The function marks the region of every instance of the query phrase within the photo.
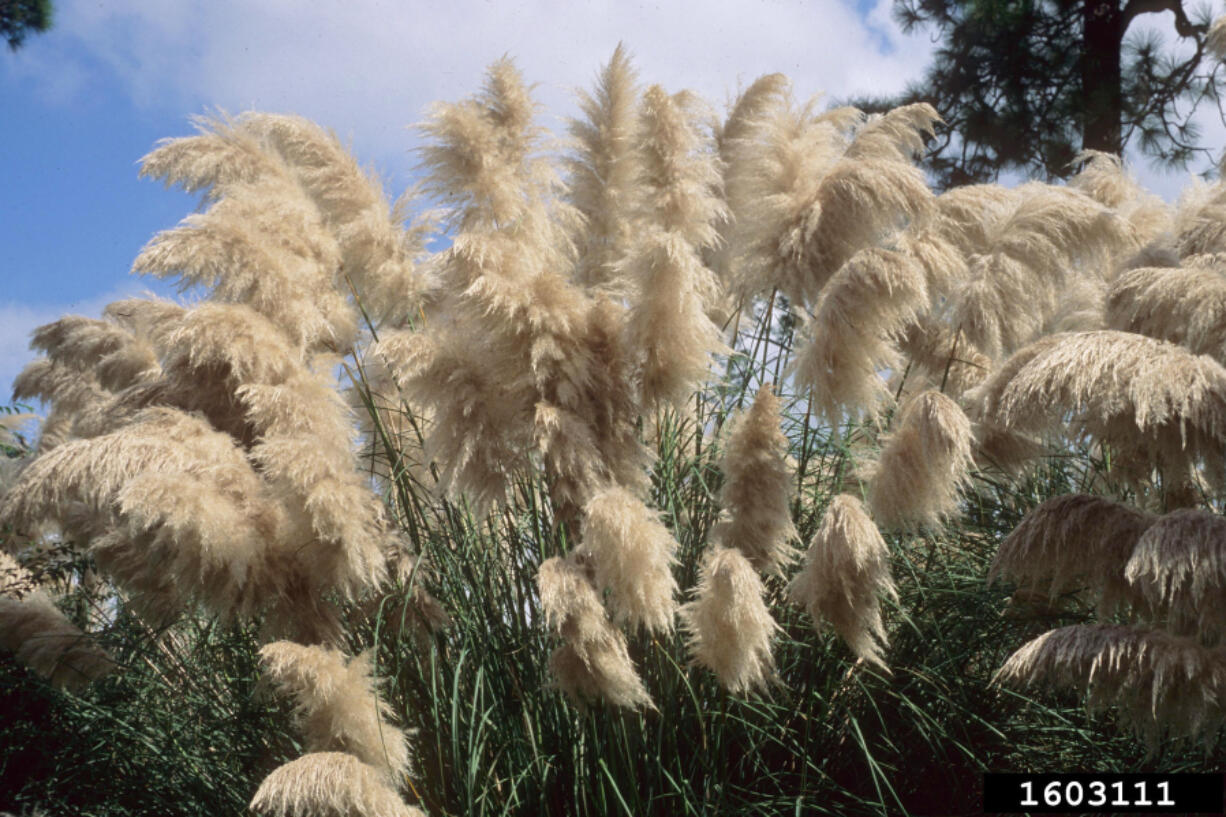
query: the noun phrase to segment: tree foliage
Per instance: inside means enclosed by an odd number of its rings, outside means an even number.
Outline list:
[[[53,19],[53,8],[50,0],[0,0],[0,34],[7,42],[11,50],[17,50],[30,32],[45,32],[51,27]]]
[[[1165,165],[1184,168],[1195,155],[1206,153],[1194,117],[1201,104],[1218,104],[1217,61],[1204,60],[1210,13],[1207,8],[1186,9],[1176,0],[1057,0],[896,0],[895,13],[905,30],[928,29],[941,43],[924,78],[881,108],[922,99],[937,108],[949,128],[927,161],[943,187],[992,179],[1009,170],[1055,178],[1069,176],[1076,155],[1085,148],[1117,154],[1133,146]],[[1170,44],[1152,30],[1142,31],[1141,17],[1172,12],[1177,41]]]

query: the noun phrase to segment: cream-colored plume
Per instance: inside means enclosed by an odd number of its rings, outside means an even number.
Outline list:
[[[1070,180],[1069,185],[1086,193],[1101,203],[1116,210],[1133,229],[1135,243],[1142,246],[1150,244],[1172,230],[1174,223],[1172,210],[1161,198],[1145,191],[1125,169],[1119,156],[1095,150],[1083,150],[1074,161],[1084,163],[1080,172]]]
[[[680,607],[680,616],[694,661],[715,673],[721,685],[735,694],[762,687],[774,678],[774,663],[771,648],[771,638],[780,628],[770,614],[764,599],[764,587],[753,566],[737,548],[721,547],[709,554],[704,563],[694,600]]]
[[[634,253],[627,259],[626,276],[635,288],[626,321],[626,345],[638,357],[641,401],[646,406],[662,403],[678,404],[687,400],[707,374],[713,354],[726,352],[719,330],[707,315],[720,296],[720,283],[703,261],[702,251],[717,242],[717,220],[727,213],[717,193],[721,178],[713,156],[705,152],[687,96],[672,97],[656,85],[644,92],[637,146],[642,166],[639,182],[641,193]]]
[[[625,636],[610,623],[595,587],[590,557],[573,552],[565,558],[554,557],[545,561],[538,570],[537,581],[541,603],[548,625],[562,637],[564,643],[550,657],[550,667],[557,685],[580,707],[593,700],[603,700],[614,706],[633,708],[653,705],[628,654]]]
[[[745,237],[739,227],[742,221],[748,219],[755,204],[753,171],[761,130],[771,115],[771,111],[783,102],[788,91],[789,82],[786,76],[777,73],[761,76],[737,96],[723,124],[716,129],[715,140],[722,168],[724,200],[728,211],[718,222],[719,241],[706,251],[705,257],[726,290],[732,290],[735,280],[734,268],[739,265]]]
[[[641,157],[634,148],[638,125],[636,77],[625,48],[619,44],[601,74],[594,94],[579,92],[580,106],[585,118],[570,121],[569,129],[576,142],[576,153],[567,161],[571,202],[586,220],[578,240],[579,256],[575,271],[575,280],[586,288],[625,292],[626,285],[622,278],[621,262],[631,251],[634,241],[633,221]]]
[[[758,150],[741,152],[746,155],[741,196],[755,203],[738,223],[744,249],[735,284],[743,298],[778,288],[795,304],[813,304],[822,287],[854,254],[905,228],[909,222],[928,212],[933,198],[919,169],[909,160],[939,117],[928,105],[906,106],[865,121],[855,109],[842,109],[815,116],[813,102],[799,108],[783,97],[757,129]]]
[[[1122,218],[1089,196],[1078,191],[1031,182],[1018,189],[1014,207],[986,230],[987,247],[970,258],[969,277],[954,295],[948,323],[966,335],[974,347],[993,357],[1004,356],[1040,335],[1059,305],[1069,282],[1082,275],[1102,277],[1113,255],[1135,247],[1135,241]]]
[[[1179,737],[1213,736],[1225,720],[1222,701],[1226,700],[1226,647],[1206,648],[1194,639],[1170,635],[1161,631],[1106,624],[1068,626],[1045,633],[1017,650],[996,675],[995,681],[1028,686],[1043,684],[1088,690],[1090,706],[1097,709],[1116,704],[1121,714],[1145,737],[1153,749],[1164,735]]]
[[[318,752],[307,754],[277,768],[264,779],[249,806],[256,813],[270,817],[426,817],[421,810],[406,805],[380,772],[351,755],[341,752]]]
[[[1226,462],[1220,453],[1226,444],[1226,368],[1207,356],[1198,356],[1173,344],[1126,332],[1100,331],[1052,335],[1025,347],[1003,364],[979,390],[980,411],[985,419],[1008,430],[1028,432],[1063,426],[1071,413],[1073,434],[1083,433],[1119,446],[1118,466],[1132,479],[1145,480],[1156,463],[1171,490],[1177,490],[1188,481],[1190,462],[1203,458],[1208,478],[1226,482]]]
[[[929,296],[924,268],[905,252],[875,246],[857,253],[830,278],[818,299],[815,314],[803,331],[805,339],[793,365],[797,382],[811,389],[814,410],[833,424],[838,424],[845,414],[866,413],[873,416],[891,397],[880,371],[900,368],[901,360],[895,348],[896,340],[928,304]]]
[[[911,385],[913,377],[919,376],[920,388],[934,388],[955,398],[983,382],[993,367],[993,360],[974,347],[962,333],[956,333],[933,315],[926,313],[909,326],[898,342],[899,353],[913,367],[907,374],[906,384]],[[901,372],[896,374],[893,384],[896,389]]]
[[[1197,354],[1212,355],[1218,362],[1226,364],[1226,278],[1219,270],[1203,266],[1180,268],[1145,267],[1124,272],[1111,285],[1106,303],[1106,320],[1108,328],[1137,333],[1178,344]]]
[[[118,666],[93,640],[68,620],[38,583],[36,579],[5,551],[0,550],[0,648],[12,652],[18,662],[44,677],[56,688],[77,689],[116,670]]]
[[[1178,509],[1151,523],[1137,543],[1124,570],[1124,576],[1144,598],[1168,628],[1179,634],[1195,636],[1205,643],[1219,644],[1226,631],[1226,518],[1206,509]]]
[[[1029,591],[1045,594],[1053,601],[1060,595],[1089,587],[1097,597],[1099,608],[1108,613],[1122,605],[1130,605],[1142,598],[1125,580],[1125,567],[1146,530],[1156,521],[1153,516],[1105,498],[1091,495],[1071,494],[1048,499],[1028,512],[1020,523],[1001,544],[990,568],[989,582],[1001,577],[1018,582]]]
[[[924,391],[909,397],[894,422],[894,431],[883,440],[880,457],[864,469],[864,479],[870,482],[869,503],[877,523],[888,528],[935,527],[957,513],[959,490],[967,484],[972,461],[971,448],[973,439],[971,423],[957,403],[937,391]]]
[[[828,621],[857,656],[884,667],[883,650],[886,640],[878,596],[884,594],[896,599],[897,593],[889,572],[888,553],[884,540],[859,500],[844,493],[833,498],[809,547],[803,568],[789,584],[789,595],[793,603],[806,609],[819,629],[823,620]]]
[[[333,649],[281,641],[268,644],[260,649],[260,661],[264,677],[282,694],[294,700],[296,718],[308,752],[345,752],[382,773],[391,785],[396,786],[410,769],[405,734],[390,722],[391,708],[376,692],[369,651],[350,658]]]
[[[584,509],[582,535],[583,547],[591,553],[595,571],[594,577],[597,588],[609,590],[609,600],[615,619],[628,622],[632,628],[641,626],[649,632],[670,632],[677,607],[675,597],[678,589],[672,570],[678,545],[670,532],[658,519],[658,515],[627,489],[611,486],[596,494]]]
[[[790,502],[793,491],[793,464],[788,454],[789,442],[781,427],[780,403],[770,384],[763,384],[751,407],[733,420],[720,465],[725,479],[719,495],[720,506],[728,516],[712,529],[711,538],[727,547],[737,548],[760,572],[782,575],[783,569],[797,559],[799,555],[792,544],[798,535],[791,518]]]

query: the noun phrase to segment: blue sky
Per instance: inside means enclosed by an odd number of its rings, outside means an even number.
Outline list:
[[[102,0],[56,0],[56,25],[50,33],[31,37],[19,53],[0,52],[0,291],[0,404],[7,399],[13,377],[30,358],[27,341],[31,328],[67,313],[97,315],[107,302],[149,289],[170,295],[167,286],[128,275],[131,262],[146,241],[194,209],[196,199],[137,178],[137,162],[160,138],[190,133],[189,117],[218,107],[233,112],[252,109],[300,113],[338,131],[361,161],[380,170],[393,196],[409,185],[418,138],[407,126],[421,119],[430,101],[459,99],[479,88],[484,66],[506,53],[514,57],[528,79],[537,83],[547,125],[574,112],[572,88],[588,86],[619,40],[627,44],[645,82],[696,90],[718,105],[759,74],[783,70],[803,97],[823,90],[830,98],[898,90],[926,66],[932,45],[926,35],[904,36],[890,18],[891,0],[750,0],[694,2],[502,2],[414,3],[401,0],[244,0],[113,2]],[[1141,167],[1142,180],[1170,199],[1183,183]]]

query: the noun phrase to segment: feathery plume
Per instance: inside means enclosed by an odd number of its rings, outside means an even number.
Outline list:
[[[881,616],[878,595],[884,594],[896,599],[897,592],[889,573],[888,551],[880,533],[857,498],[842,493],[832,500],[810,545],[803,568],[790,583],[788,593],[793,603],[805,608],[819,628],[823,619],[832,624],[839,635],[858,657],[885,667],[882,652],[887,638]]]
[[[587,556],[574,551],[565,558],[552,557],[541,564],[537,574],[537,585],[547,622],[565,641],[550,657],[550,668],[558,687],[580,707],[589,701],[602,699],[615,706],[633,708],[653,705],[628,654],[625,638],[609,621],[594,585],[594,571]]]
[[[178,227],[158,233],[142,250],[133,264],[133,271],[177,280],[183,289],[196,284],[210,288],[212,300],[244,304],[265,316],[301,349],[347,351],[356,340],[357,315],[340,292],[336,278],[341,266],[341,251],[335,238],[327,229],[319,213],[297,182],[284,173],[241,186],[232,186],[205,212],[187,216]]]
[[[1030,591],[1045,592],[1052,601],[1062,594],[1089,586],[1097,597],[1100,609],[1108,613],[1119,605],[1135,603],[1140,598],[1125,578],[1125,567],[1146,530],[1156,521],[1151,515],[1099,496],[1072,494],[1048,499],[1028,512],[1020,523],[1001,544],[990,568],[989,583],[1001,577],[1019,582]]]
[[[690,109],[655,85],[644,94],[637,145],[642,164],[638,248],[627,261],[626,276],[636,286],[625,324],[626,344],[640,359],[639,381],[642,405],[684,402],[706,375],[712,355],[726,352],[720,331],[706,314],[720,295],[720,283],[702,260],[702,249],[713,246],[718,237],[715,221],[727,212],[715,192],[721,180],[713,157],[704,153]]]
[[[390,723],[391,707],[376,694],[369,651],[347,659],[338,651],[320,646],[305,646],[285,641],[264,645],[259,652],[263,675],[282,694],[295,701],[295,714],[309,752],[345,752],[381,772],[393,786],[406,774],[410,766],[404,733]]]
[[[677,543],[652,510],[625,488],[613,486],[599,491],[586,506],[582,529],[582,539],[594,562],[596,587],[609,589],[611,605],[617,619],[628,621],[631,627],[643,626],[648,632],[671,632],[676,603],[677,585],[672,573]]]
[[[256,577],[277,585],[274,575],[265,574],[266,558],[286,524],[277,507],[272,504],[259,478],[229,436],[213,430],[205,420],[167,408],[155,408],[138,415],[134,422],[106,435],[68,442],[31,462],[0,506],[0,515],[20,529],[32,530],[45,519],[72,522],[65,514],[81,506],[89,526],[109,532],[91,544],[101,568],[114,575],[150,609],[169,614],[194,598],[221,615],[253,613],[271,589]]]
[[[937,391],[926,391],[910,396],[895,423],[895,430],[884,440],[879,458],[865,469],[865,477],[871,484],[869,504],[878,523],[889,528],[920,526],[935,527],[957,512],[958,491],[968,482],[973,437],[971,423],[957,403]]]
[[[270,817],[425,817],[424,812],[406,805],[378,771],[352,755],[341,752],[318,752],[305,755],[277,768],[263,780],[249,807],[258,814]]]
[[[1178,344],[1197,354],[1207,354],[1226,364],[1226,278],[1214,269],[1198,266],[1181,268],[1139,268],[1123,273],[1112,283],[1106,303],[1106,325],[1113,329],[1137,333]]]
[[[920,373],[926,377],[928,387],[935,388],[950,396],[957,397],[983,382],[993,368],[993,360],[974,347],[962,333],[952,331],[939,320],[929,313],[920,316],[908,326],[898,342],[899,351],[916,371],[908,373],[908,378]]]
[[[334,134],[301,117],[251,112],[238,118],[241,129],[257,135],[285,161],[289,173],[301,186],[338,242],[342,267],[355,290],[361,294],[363,308],[377,321],[393,316],[411,315],[428,294],[433,282],[417,270],[414,259],[424,251],[424,222],[407,232],[399,222],[401,204],[391,208],[381,183],[373,173],[362,168]]]
[[[1139,539],[1124,569],[1124,576],[1159,615],[1165,617],[1167,626],[1178,634],[1193,635],[1208,643],[1218,643],[1226,630],[1226,520],[1211,511],[1201,509],[1178,509],[1153,522]]]
[[[774,108],[784,103],[789,85],[788,77],[777,73],[759,77],[737,97],[724,123],[716,128],[715,139],[723,173],[723,189],[727,212],[718,222],[719,241],[705,252],[705,258],[723,285],[730,290],[736,278],[735,268],[740,262],[743,239],[740,223],[749,216],[751,208],[755,206],[753,172],[755,153],[761,150],[760,142],[761,132]]]
[[[829,281],[818,299],[815,315],[805,328],[806,340],[793,366],[798,381],[811,389],[815,411],[835,425],[847,411],[863,411],[872,416],[891,396],[879,371],[899,368],[900,360],[893,343],[928,303],[929,295],[922,267],[904,252],[876,247],[856,253]]]
[[[579,256],[575,271],[576,282],[590,289],[610,289],[616,293],[626,287],[621,278],[620,263],[629,253],[633,244],[633,217],[635,209],[635,185],[640,173],[640,157],[635,148],[637,125],[637,94],[635,73],[624,46],[620,42],[599,78],[595,94],[579,93],[580,106],[585,118],[570,121],[569,129],[577,144],[577,153],[568,160],[570,200],[585,220],[585,228],[579,240]]]
[[[761,572],[782,575],[783,569],[797,559],[799,555],[790,543],[798,536],[791,518],[790,501],[793,489],[792,466],[788,456],[789,441],[781,428],[780,402],[769,384],[763,384],[751,407],[733,421],[720,465],[725,479],[718,500],[728,518],[718,523],[710,535],[713,540],[738,550]]]
[[[1036,432],[1061,423],[1071,411],[1074,433],[1088,434],[1100,441],[1119,445],[1123,453],[1133,452],[1135,479],[1147,478],[1155,462],[1174,486],[1187,479],[1190,460],[1204,456],[1209,476],[1221,482],[1226,476],[1218,453],[1226,442],[1226,369],[1209,357],[1195,355],[1176,345],[1117,330],[1053,335],[1032,343],[1008,359],[976,393],[983,418],[1013,431]]]
[[[949,322],[965,333],[975,347],[994,357],[1009,353],[1039,335],[1059,303],[1068,283],[1080,275],[1101,275],[1112,253],[1132,247],[1132,238],[1119,217],[1084,193],[1032,182],[1019,189],[1020,195],[1010,213],[992,226],[986,251],[971,257],[969,277],[956,294]],[[1029,309],[1018,309],[1017,304],[1029,304]]]
[[[1226,188],[1221,184],[1208,185],[1198,180],[1193,180],[1181,193],[1175,215],[1175,246],[1181,259],[1196,255],[1206,255],[1226,252]]]
[[[1222,701],[1226,699],[1226,648],[1206,648],[1193,639],[1175,636],[1161,631],[1105,624],[1068,626],[1045,633],[1017,650],[997,673],[994,682],[1030,686],[1040,683],[1088,690],[1090,707],[1097,709],[1117,703],[1122,714],[1142,735],[1153,748],[1166,733],[1179,738],[1214,734],[1224,721]]]
[[[114,671],[118,666],[85,634],[70,622],[43,591],[36,589],[19,598],[0,594],[0,647],[13,653],[17,661],[45,678],[56,688],[77,689]]]
[[[935,198],[932,225],[944,239],[952,243],[966,256],[990,253],[996,240],[1000,224],[1007,220],[1030,189],[1024,185],[1020,188],[1008,188],[995,184],[978,184],[953,187]]]
[[[735,694],[766,685],[775,675],[770,643],[773,633],[781,629],[771,616],[764,600],[764,587],[753,566],[737,548],[722,547],[709,554],[704,563],[695,599],[680,608],[680,615],[695,663],[706,667],[715,673],[721,685]]]
[[[1131,175],[1127,173],[1119,156],[1095,150],[1084,150],[1074,158],[1074,164],[1083,163],[1081,171],[1069,181],[1069,186],[1082,191],[1101,203],[1116,210],[1131,227],[1137,244],[1146,246],[1173,228],[1173,215],[1165,202],[1155,195],[1145,192]]]

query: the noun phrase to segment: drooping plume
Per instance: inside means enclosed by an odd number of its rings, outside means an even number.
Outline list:
[[[295,701],[294,712],[307,752],[344,752],[381,772],[394,787],[409,769],[408,752],[404,733],[390,722],[391,709],[377,694],[371,674],[372,655],[368,652],[349,658],[334,649],[282,641],[265,645],[259,652],[263,675],[279,692]]]
[[[794,363],[797,382],[810,388],[815,411],[834,425],[846,414],[874,413],[892,397],[880,372],[885,369],[899,369],[901,360],[895,344],[928,303],[929,295],[923,267],[906,252],[876,247],[858,252],[831,277],[818,298],[815,314],[803,331],[804,343]]]
[[[1119,156],[1094,150],[1083,150],[1074,161],[1084,163],[1080,172],[1070,180],[1069,185],[1084,192],[1103,204],[1114,209],[1132,228],[1135,244],[1143,246],[1157,240],[1173,228],[1173,216],[1170,207],[1157,196],[1144,190],[1126,170]]]
[[[1101,610],[1110,612],[1122,603],[1130,604],[1140,597],[1125,578],[1125,567],[1146,530],[1154,524],[1155,518],[1146,513],[1098,496],[1071,494],[1048,499],[1028,512],[1020,523],[1001,544],[990,568],[989,583],[999,577],[1019,582],[1026,590],[1045,595],[1053,601],[1060,595],[1086,587],[1094,592]]]
[[[615,706],[634,708],[653,705],[629,656],[624,635],[610,623],[594,585],[589,557],[573,552],[565,558],[552,557],[541,564],[537,574],[537,584],[547,623],[564,641],[550,657],[550,667],[556,683],[576,704],[582,706],[592,701],[603,700]]]
[[[832,500],[810,545],[802,571],[793,579],[789,587],[789,595],[794,604],[806,608],[819,629],[823,620],[829,622],[857,656],[884,667],[883,650],[886,640],[886,632],[881,618],[879,594],[898,598],[888,567],[888,551],[879,531],[856,498],[843,493]]]
[[[766,685],[774,677],[774,663],[771,650],[771,636],[780,628],[771,616],[764,599],[764,587],[753,566],[736,548],[722,547],[711,553],[704,563],[695,599],[680,608],[680,615],[694,661],[715,673],[721,685],[735,694]]]
[[[677,543],[653,511],[629,491],[620,487],[611,487],[598,492],[586,506],[582,529],[583,546],[592,554],[596,587],[610,590],[610,603],[616,619],[627,621],[631,627],[643,627],[649,632],[671,632],[676,608],[677,585],[672,573]]]
[[[0,550],[0,648],[13,653],[17,661],[45,678],[56,688],[77,689],[116,670],[118,666],[96,643],[93,637],[86,634],[68,620],[33,576],[5,551]]]
[[[1147,479],[1155,463],[1174,490],[1188,481],[1190,462],[1202,459],[1208,477],[1220,482],[1226,479],[1226,467],[1220,453],[1226,443],[1226,369],[1208,356],[1198,356],[1178,346],[1139,335],[1115,331],[1058,334],[1034,342],[1005,361],[979,391],[981,417],[1007,430],[1027,432],[1062,426],[1071,412],[1071,434],[1085,434],[1120,447],[1118,464],[1131,479]]]
[[[1151,524],[1138,540],[1123,571],[1125,578],[1176,634],[1195,636],[1205,643],[1219,644],[1226,631],[1226,519],[1206,509],[1180,509],[1167,514]]]
[[[341,752],[317,752],[307,754],[277,768],[264,779],[254,796],[249,807],[258,814],[268,817],[426,817],[421,810],[406,805],[378,771],[349,754]]]
[[[937,391],[925,391],[912,396],[902,408],[895,422],[894,431],[883,440],[880,457],[865,469],[864,477],[871,483],[869,501],[873,516],[881,526],[891,528],[934,527],[957,512],[958,492],[968,481],[973,437],[971,423],[957,403]]]
[[[1018,188],[1016,202],[1009,212],[986,229],[987,246],[971,257],[968,280],[956,291],[948,322],[969,339],[974,347],[993,357],[1006,355],[1040,335],[1060,304],[1068,283],[1080,276],[1102,277],[1113,254],[1135,246],[1134,239],[1121,218],[1091,197],[1074,190],[1035,183]]]
[[[1024,686],[1043,684],[1087,690],[1091,708],[1100,709],[1113,704],[1153,748],[1163,736],[1190,737],[1215,734],[1225,720],[1222,701],[1226,699],[1226,647],[1206,648],[1194,639],[1170,635],[1162,631],[1106,624],[1068,626],[1045,633],[1017,650],[996,675],[996,682]]]
[[[928,211],[933,199],[920,170],[909,160],[938,117],[929,105],[906,106],[863,122],[861,112],[846,108],[815,116],[812,103],[798,108],[786,99],[777,104],[758,130],[759,150],[745,161],[743,196],[755,204],[739,223],[747,239],[735,286],[744,298],[777,288],[796,304],[812,304],[827,281],[856,253],[897,232]]]
[[[769,384],[763,384],[751,407],[733,421],[721,463],[724,481],[719,498],[720,506],[728,516],[713,529],[711,537],[725,546],[738,549],[758,571],[782,575],[783,569],[799,556],[790,543],[798,536],[791,518],[790,501],[793,488],[793,468],[788,456],[789,441],[782,430],[779,400]]]
[[[1226,365],[1226,278],[1217,270],[1203,265],[1182,268],[1144,267],[1124,272],[1111,284],[1106,303],[1106,319],[1108,328],[1137,333],[1178,344],[1197,354],[1207,354]]]

